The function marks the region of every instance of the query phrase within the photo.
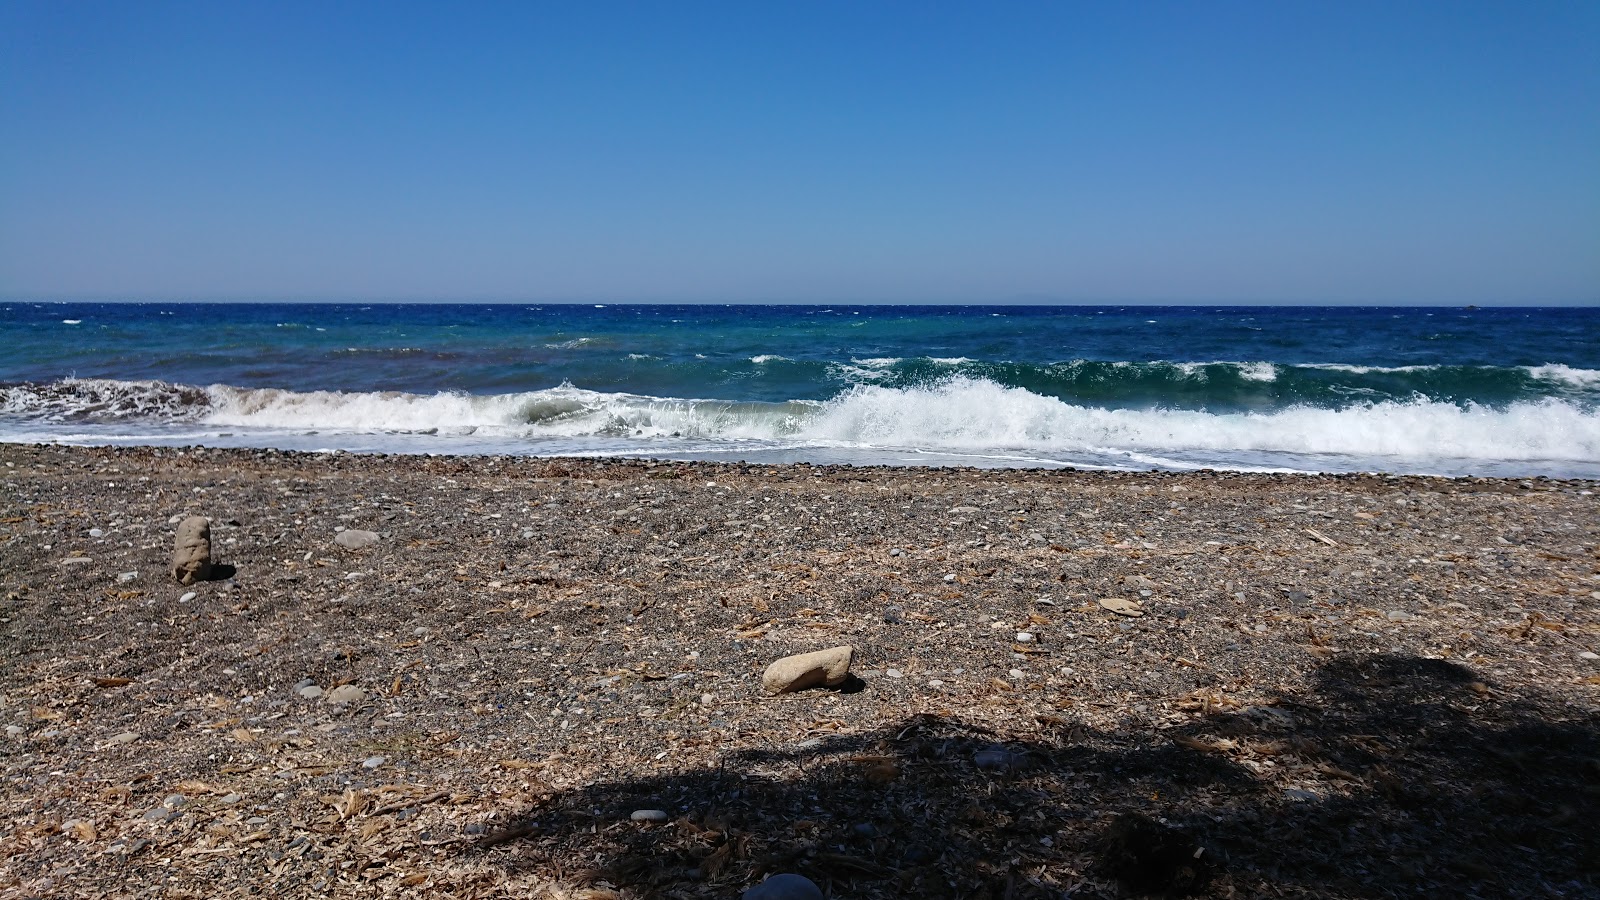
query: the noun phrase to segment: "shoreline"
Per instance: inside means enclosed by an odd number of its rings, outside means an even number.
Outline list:
[[[801,871],[838,896],[1116,896],[1130,866],[1205,896],[1576,892],[1600,888],[1592,766],[1600,751],[1600,641],[1600,507],[1595,480],[1404,475],[994,469],[0,444],[1,715],[4,721],[0,896],[114,892],[142,883],[169,897],[243,894],[413,896],[732,897],[770,872]],[[789,653],[846,644],[856,648],[853,688],[768,697],[758,687],[764,665]],[[167,575],[175,516],[209,515],[216,556],[232,577],[181,588]],[[1161,836],[1124,840],[1129,815],[1161,819],[1217,862],[1184,874],[1150,855]],[[334,542],[338,528],[374,531],[373,546],[353,551]],[[666,811],[669,825],[632,822],[637,809]],[[1138,603],[1143,616],[1117,616],[1103,599]]]

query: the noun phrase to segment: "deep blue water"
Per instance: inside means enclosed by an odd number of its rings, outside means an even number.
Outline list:
[[[1600,309],[1157,307],[875,307],[594,305],[10,304],[0,305],[0,439],[235,444],[421,452],[586,453],[828,461],[1187,468],[1194,466],[1600,476]]]

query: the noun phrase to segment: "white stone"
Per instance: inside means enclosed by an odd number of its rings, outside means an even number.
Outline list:
[[[657,809],[641,809],[631,812],[630,819],[635,822],[663,823],[669,821],[669,816],[667,812]]]
[[[771,693],[787,693],[819,685],[836,687],[844,683],[848,676],[854,649],[848,645],[781,658],[771,663],[762,674],[763,688]]]
[[[335,538],[335,543],[346,549],[357,550],[369,548],[379,542],[381,536],[374,532],[354,529],[349,529],[338,533]]]
[[[364,690],[354,685],[347,684],[336,687],[324,695],[326,702],[337,705],[344,704],[357,703],[365,699],[367,695]]]

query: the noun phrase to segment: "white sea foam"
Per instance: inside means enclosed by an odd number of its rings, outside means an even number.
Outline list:
[[[214,386],[202,389],[158,383],[81,380],[0,388],[0,413],[33,422],[98,423],[112,441],[138,420],[251,434],[270,444],[270,434],[301,435],[315,432],[323,444],[343,446],[335,436],[395,434],[490,437],[540,453],[539,443],[560,439],[563,452],[582,451],[586,440],[618,453],[642,439],[695,440],[706,452],[725,446],[842,447],[917,452],[1013,455],[1064,460],[1120,458],[1131,464],[1152,458],[1169,465],[1267,466],[1279,455],[1298,456],[1297,467],[1319,467],[1314,458],[1344,458],[1332,468],[1351,468],[1354,460],[1567,461],[1566,470],[1600,468],[1600,411],[1561,399],[1520,402],[1501,408],[1424,401],[1376,402],[1334,409],[1299,406],[1264,412],[1217,413],[1168,409],[1111,409],[1074,404],[980,378],[952,377],[933,384],[905,389],[858,383],[829,401],[770,403],[668,398],[591,391],[569,386],[511,394],[295,391]],[[1413,468],[1441,470],[1418,461]]]
[[[544,346],[549,349],[575,349],[593,342],[594,339],[589,337],[580,337],[566,341],[546,343]]]
[[[78,319],[63,319],[61,324],[74,325],[78,325],[82,323],[82,320]]]
[[[789,359],[780,355],[772,354],[763,354],[750,357],[750,362],[760,365],[776,361],[789,361]]]
[[[1357,374],[1384,373],[1407,373],[1439,368],[1431,365],[1383,366],[1373,366],[1332,363],[1302,363],[1294,365],[1296,368],[1325,370]]]
[[[1558,382],[1571,386],[1586,388],[1600,387],[1600,370],[1576,368],[1561,364],[1545,364],[1538,366],[1524,367],[1529,375],[1537,379]]]

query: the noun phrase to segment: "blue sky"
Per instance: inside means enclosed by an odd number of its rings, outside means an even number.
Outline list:
[[[1596,303],[1600,288],[1600,2],[1032,3],[128,3],[9,0],[0,14],[0,295],[75,298],[1019,302]]]

